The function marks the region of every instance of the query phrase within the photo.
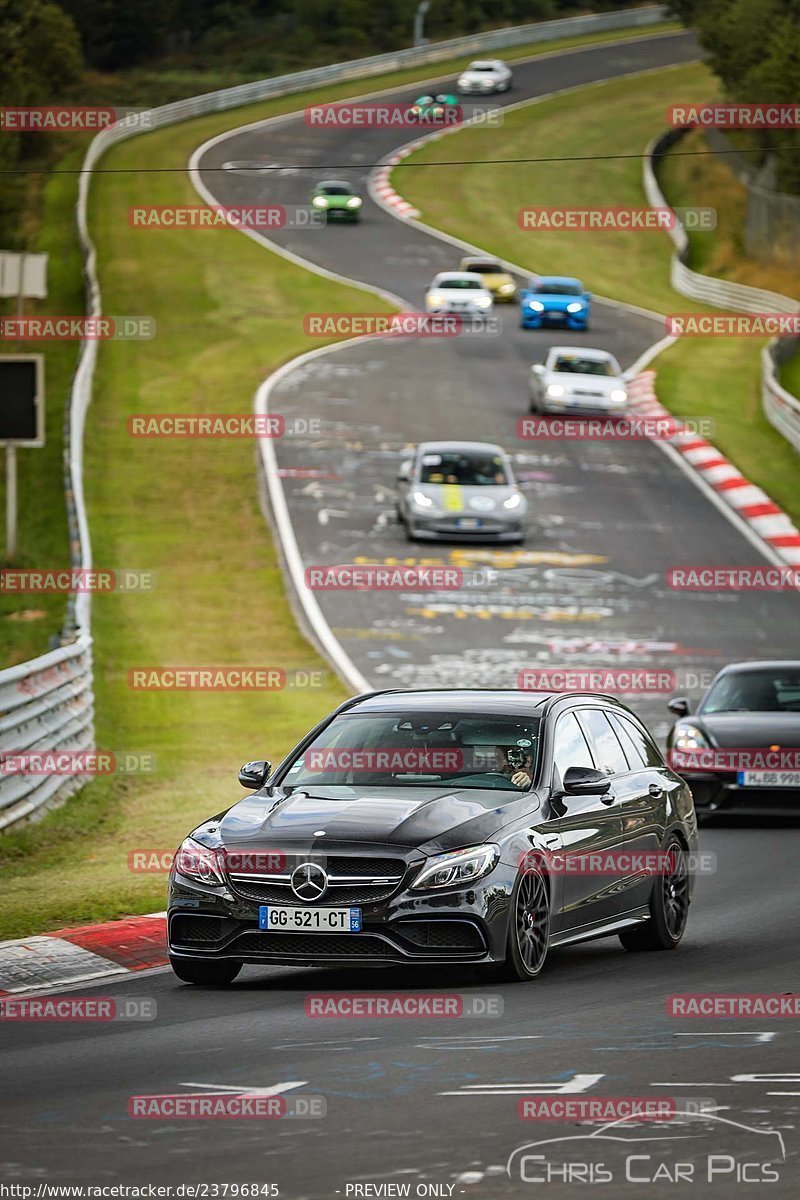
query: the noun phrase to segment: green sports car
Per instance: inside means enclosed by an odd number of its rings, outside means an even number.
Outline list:
[[[456,96],[451,94],[425,94],[418,97],[408,110],[408,116],[411,120],[423,123],[433,123],[440,125],[457,124],[461,118],[460,102]]]
[[[311,204],[314,208],[326,212],[328,220],[337,219],[358,222],[363,201],[361,197],[356,193],[352,185],[344,181],[326,180],[317,184],[312,194]]]

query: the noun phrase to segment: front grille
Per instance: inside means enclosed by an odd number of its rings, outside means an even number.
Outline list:
[[[273,955],[283,957],[311,958],[315,959],[353,957],[381,959],[394,956],[396,953],[388,943],[367,934],[349,935],[305,935],[256,933],[252,932],[241,935],[226,949],[229,954],[254,955]]]
[[[439,920],[423,922],[403,922],[395,927],[398,935],[411,942],[416,946],[431,949],[445,949],[479,953],[485,949],[481,936],[477,928],[469,922]]]
[[[388,899],[396,891],[397,883],[393,883],[380,886],[374,886],[367,883],[360,885],[331,885],[321,899],[310,906],[317,904],[329,907],[336,907],[340,905],[369,904]],[[288,884],[263,883],[247,878],[243,879],[231,876],[231,883],[238,895],[244,898],[262,903],[285,904],[303,906],[307,903],[296,896]]]
[[[170,940],[174,943],[186,944],[193,943],[202,943],[207,944],[219,942],[222,938],[230,922],[223,918],[210,916],[206,917],[179,915],[173,917],[170,928]]]
[[[328,906],[342,904],[368,904],[385,900],[395,892],[406,871],[406,864],[402,859],[376,858],[366,856],[314,855],[312,859],[325,868],[329,878],[329,889],[317,903]],[[229,873],[230,885],[238,895],[246,899],[263,903],[289,904],[298,905],[306,903],[292,892],[289,873],[273,878],[258,879],[253,873]],[[298,866],[302,860],[297,856]]]

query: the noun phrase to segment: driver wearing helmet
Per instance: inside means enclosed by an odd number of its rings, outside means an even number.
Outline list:
[[[533,760],[532,756],[528,749],[516,745],[508,746],[501,746],[497,745],[496,752],[497,770],[509,778],[514,785],[522,790],[529,788],[532,782]]]

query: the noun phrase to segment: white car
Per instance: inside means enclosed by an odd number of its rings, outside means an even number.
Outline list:
[[[627,379],[615,357],[607,351],[570,346],[557,346],[551,348],[544,364],[535,364],[531,369],[529,384],[530,395],[529,408],[531,412],[547,413],[584,412],[604,414],[626,414],[629,409]]]
[[[493,307],[493,296],[478,273],[449,271],[436,275],[425,296],[426,311],[430,313],[463,314],[474,316],[486,315]]]
[[[457,81],[458,92],[469,94],[490,94],[496,92],[505,92],[509,90],[512,80],[512,73],[509,67],[501,60],[480,60],[471,63],[459,77]]]

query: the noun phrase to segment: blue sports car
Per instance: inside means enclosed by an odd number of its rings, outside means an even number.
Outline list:
[[[591,301],[591,294],[585,291],[582,283],[576,278],[551,276],[547,277],[536,277],[530,281],[529,287],[520,291],[520,323],[522,328],[541,328],[544,324],[558,323],[574,330],[584,330],[589,329]]]

